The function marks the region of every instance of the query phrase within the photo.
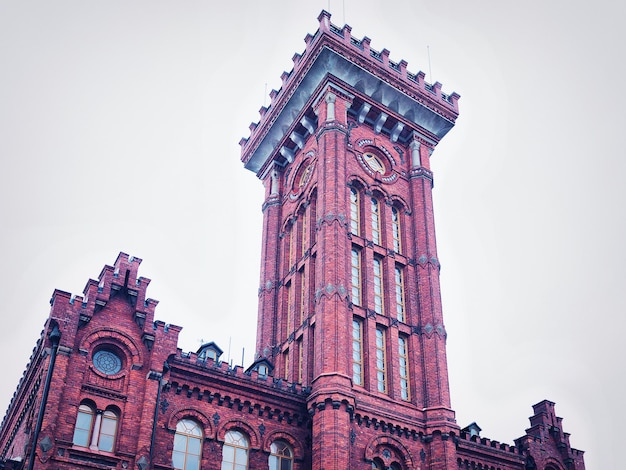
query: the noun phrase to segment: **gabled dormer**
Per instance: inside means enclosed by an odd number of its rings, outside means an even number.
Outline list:
[[[223,350],[214,342],[209,342],[202,345],[197,351],[198,359],[204,360],[208,359],[212,359],[213,361],[217,362],[222,354],[223,354]]]

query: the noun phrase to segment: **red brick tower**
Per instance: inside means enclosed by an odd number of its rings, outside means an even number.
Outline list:
[[[432,200],[431,154],[437,144],[453,126],[458,113],[458,94],[444,95],[439,84],[425,84],[423,73],[409,74],[406,62],[390,62],[388,50],[370,50],[370,40],[352,38],[349,25],[340,29],[331,24],[329,12],[320,13],[318,32],[305,38],[306,50],[294,56],[294,70],[283,74],[281,90],[271,92],[271,106],[260,109],[261,121],[251,126],[251,138],[242,140],[242,162],[265,183],[264,222],[256,359],[274,364],[274,375],[310,387],[307,407],[312,419],[312,468],[420,468],[444,469],[456,464],[455,448],[449,433],[458,430],[450,403],[446,353],[446,334],[442,314]],[[379,437],[381,428],[387,432],[384,438]]]

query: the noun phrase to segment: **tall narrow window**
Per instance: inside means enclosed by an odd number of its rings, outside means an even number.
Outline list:
[[[359,199],[359,195],[358,191],[354,188],[350,188],[350,215],[351,233],[358,235],[360,234],[359,227],[360,223],[359,218],[360,206]]]
[[[225,433],[221,470],[248,470],[248,456],[249,442],[245,435],[238,431],[231,430]]]
[[[98,442],[98,449],[107,452],[113,452],[117,429],[118,421],[118,416],[113,410],[107,410],[103,412]]]
[[[194,421],[187,419],[183,419],[177,423],[172,456],[172,464],[175,469],[190,470],[199,470],[201,461],[202,431],[200,425]]]
[[[408,346],[408,342],[406,338],[401,335],[398,340],[399,350],[399,367],[400,389],[401,398],[406,401],[410,400],[409,375]]]
[[[383,314],[384,309],[383,294],[383,277],[382,262],[380,258],[375,257],[373,261],[373,275],[374,297],[374,310],[376,313]]]
[[[392,226],[393,246],[395,252],[400,253],[401,251],[401,247],[400,224],[400,216],[399,212],[397,208],[393,207],[392,210]]]
[[[311,246],[316,243],[316,230],[317,212],[316,208],[317,202],[317,193],[318,192],[314,191],[311,196],[310,201],[310,210],[309,215],[310,213],[311,229],[310,233],[311,239]]]
[[[354,247],[351,252],[351,284],[352,298],[351,300],[354,305],[361,305],[361,265],[360,252]]]
[[[94,418],[94,411],[92,407],[86,404],[81,404],[78,411],[77,418],[74,430],[73,444],[78,446],[85,447],[89,446],[92,429]]]
[[[283,441],[274,441],[270,446],[269,470],[292,470],[293,466],[293,450],[288,444]]]
[[[306,315],[306,284],[305,269],[303,266],[300,272],[300,291],[299,314],[300,312],[299,319],[299,323],[302,324]]]
[[[291,281],[285,285],[286,307],[286,318],[285,333],[284,337],[287,338],[292,330],[292,308],[293,310],[292,296]]]
[[[289,268],[290,270],[295,261],[295,245],[297,241],[296,238],[297,232],[295,229],[296,227],[292,224],[290,225],[289,236]]]
[[[380,244],[380,222],[379,203],[377,199],[372,197],[371,200],[371,211],[372,233],[372,241],[377,244]]]
[[[352,325],[352,357],[353,383],[356,385],[363,385],[363,351],[362,322],[353,318]]]
[[[396,266],[395,269],[395,285],[396,307],[396,313],[398,321],[405,322],[405,311],[404,292],[403,273],[400,267]]]
[[[303,381],[303,342],[301,337],[298,341],[298,383],[302,383]]]
[[[303,210],[300,215],[301,219],[301,251],[299,255],[304,256],[305,253],[307,248],[307,241],[308,243],[307,237],[307,227],[306,210]]]
[[[386,346],[385,335],[385,331],[380,328],[376,328],[376,368],[377,386],[377,390],[382,393],[387,393],[386,372],[386,357],[385,350]]]
[[[289,375],[289,351],[288,349],[283,353],[284,369],[284,373],[283,378],[288,381]]]

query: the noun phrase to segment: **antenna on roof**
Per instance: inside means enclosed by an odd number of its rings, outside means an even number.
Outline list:
[[[230,353],[231,351],[231,338],[233,338],[229,336],[228,350],[227,361],[230,365],[231,361]]]
[[[429,45],[427,45],[428,64],[429,68],[429,81],[432,85],[432,78],[431,61]]]
[[[264,108],[266,105],[266,100],[268,95],[267,92],[267,83],[266,81],[264,91],[263,104]]]

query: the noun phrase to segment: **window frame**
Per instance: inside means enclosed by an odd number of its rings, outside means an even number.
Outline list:
[[[406,307],[405,300],[404,277],[404,271],[402,267],[396,264],[394,268],[395,299],[396,305],[396,317],[398,321],[402,322],[406,322]]]
[[[174,469],[189,470],[200,470],[202,458],[202,448],[204,437],[203,426],[194,419],[184,418],[177,422],[173,448],[172,453],[172,465]],[[195,454],[189,452],[189,445],[192,439],[200,442],[197,442],[199,453]],[[182,436],[185,444],[185,451],[177,450],[177,436]],[[176,467],[175,456],[174,458],[175,452],[183,456],[183,467]],[[197,467],[194,468],[190,467],[188,460],[189,456],[197,456]],[[183,430],[179,429],[182,423],[192,425]]]
[[[224,434],[224,438],[222,452],[221,470],[236,470],[242,465],[244,465],[244,469],[249,469],[250,440],[248,436],[242,432],[236,429],[230,429]],[[226,447],[233,448],[233,461],[225,461],[225,454],[224,450]],[[243,449],[245,452],[245,462],[243,463],[237,461],[237,449]],[[245,442],[245,446],[237,444],[242,441]],[[236,434],[238,438],[236,443],[233,437]],[[228,442],[229,438],[233,441]],[[231,464],[228,466],[224,465]]]
[[[352,380],[355,385],[364,386],[363,354],[363,321],[354,317],[352,320]]]
[[[400,211],[396,206],[392,206],[391,214],[392,220],[392,228],[393,246],[395,253],[402,253],[401,230],[401,222]]]
[[[372,238],[372,242],[377,245],[381,245],[381,209],[379,200],[375,196],[371,196],[371,222]]]
[[[384,315],[385,310],[384,293],[384,263],[382,258],[374,255],[372,263],[373,298],[374,302],[373,306],[373,310],[380,315]]]
[[[354,246],[351,249],[351,301],[353,305],[360,306],[362,305],[362,273],[361,269],[362,261],[362,254],[360,250]]]
[[[380,393],[388,394],[387,373],[387,369],[386,364],[387,360],[386,355],[386,332],[381,326],[377,326],[375,335],[375,358],[376,380],[376,390]]]
[[[294,451],[291,445],[287,442],[281,439],[273,441],[270,445],[270,455],[268,459],[268,466],[269,470],[293,470],[294,455]],[[275,449],[279,443],[284,447],[281,449]],[[285,456],[285,450],[290,454]],[[287,464],[286,468],[284,464]]]
[[[359,192],[356,188],[351,186],[350,189],[350,230],[353,235],[360,236],[360,196]]]
[[[398,341],[398,348],[399,366],[398,373],[400,381],[400,398],[405,401],[411,401],[410,378],[409,346],[408,337],[399,334]]]

